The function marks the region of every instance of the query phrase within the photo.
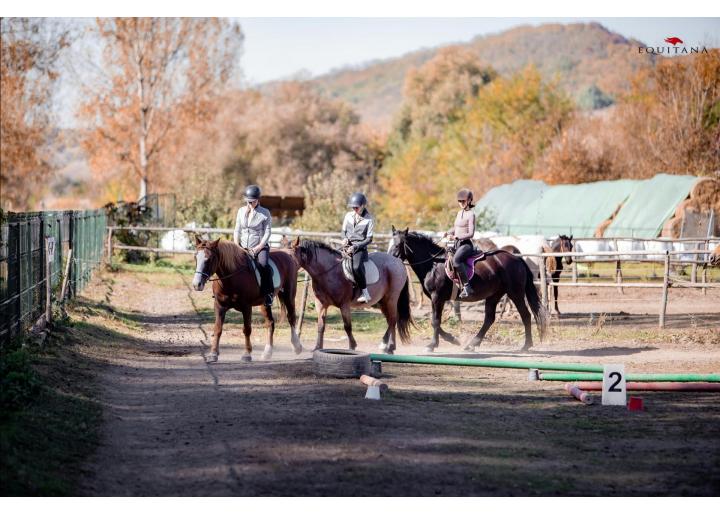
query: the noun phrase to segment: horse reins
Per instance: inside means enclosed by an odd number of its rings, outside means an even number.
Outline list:
[[[433,255],[426,259],[411,263],[407,258],[408,265],[412,266],[414,265],[423,264],[430,261],[434,260],[438,257],[447,250],[441,248],[439,252]],[[414,253],[414,251],[408,246],[406,241],[403,239],[403,245],[406,251],[410,253]]]

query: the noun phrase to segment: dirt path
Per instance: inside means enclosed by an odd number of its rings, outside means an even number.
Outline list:
[[[385,365],[391,391],[382,402],[368,402],[357,382],[318,378],[313,374],[306,351],[296,359],[286,338],[278,337],[273,362],[241,363],[241,330],[236,318],[223,335],[220,363],[209,366],[202,360],[211,334],[210,295],[189,292],[187,276],[170,274],[161,280],[127,273],[116,276],[110,293],[101,286],[87,294],[92,302],[104,299],[128,327],[114,327],[136,343],[132,352],[119,346],[117,356],[102,369],[101,382],[104,422],[101,448],[88,464],[82,494],[97,495],[508,495],[719,494],[720,483],[720,409],[713,395],[644,394],[647,412],[630,415],[626,410],[584,406],[568,398],[558,383],[527,383],[525,371]],[[552,341],[540,344],[530,353],[518,353],[516,342],[496,338],[483,348],[482,355],[572,361],[623,361],[634,371],[673,371],[717,372],[720,367],[720,345],[686,343],[682,346],[643,340],[611,345],[600,341]],[[377,334],[359,332],[360,349],[374,351]],[[306,349],[315,332],[311,322],[302,335]],[[422,340],[416,345],[401,348],[402,353],[420,353]],[[256,327],[254,342],[264,341],[264,333]],[[329,329],[330,338],[341,333],[340,326]],[[256,345],[254,354],[258,359],[263,347]],[[327,346],[344,347],[342,341]]]

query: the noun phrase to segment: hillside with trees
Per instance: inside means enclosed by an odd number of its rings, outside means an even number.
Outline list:
[[[628,39],[607,29],[598,23],[578,23],[574,24],[548,24],[537,26],[521,26],[498,34],[479,37],[461,46],[474,53],[485,66],[490,66],[501,75],[509,76],[533,64],[544,80],[558,79],[558,85],[570,94],[573,99],[586,109],[603,107],[611,103],[630,87],[629,77],[655,61],[652,55],[638,55],[637,49],[642,43],[633,39]],[[348,101],[358,112],[364,121],[387,129],[402,103],[404,78],[409,71],[421,66],[435,57],[443,48],[434,48],[410,53],[398,58],[369,63],[363,66],[340,70],[313,80],[325,94]]]

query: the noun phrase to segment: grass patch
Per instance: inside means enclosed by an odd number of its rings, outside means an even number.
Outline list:
[[[133,263],[120,263],[116,265],[117,271],[153,274],[177,274],[178,272],[185,275],[192,275],[195,270],[194,262],[189,256],[188,262],[176,261],[167,261],[162,259],[152,262],[135,264]]]
[[[6,351],[1,356],[3,377],[2,400],[3,408],[0,417],[0,493],[4,496],[64,496],[76,494],[82,463],[96,448],[99,438],[99,426],[101,419],[101,408],[95,399],[93,363],[78,350],[79,341],[61,326],[58,333],[43,347],[29,346]]]

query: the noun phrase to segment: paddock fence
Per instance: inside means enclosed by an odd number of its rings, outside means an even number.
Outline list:
[[[13,338],[39,321],[46,321],[53,299],[60,302],[79,293],[90,281],[94,269],[102,262],[106,217],[105,211],[101,209],[81,211],[52,211],[17,213],[4,213],[0,227],[0,346],[4,346]]]

